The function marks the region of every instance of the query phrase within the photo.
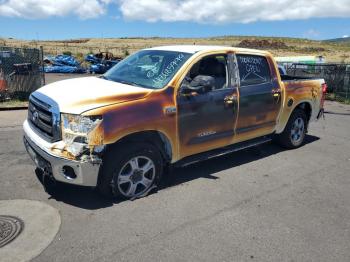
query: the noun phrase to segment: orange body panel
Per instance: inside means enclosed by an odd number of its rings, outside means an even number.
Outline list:
[[[153,91],[140,99],[136,94],[132,94],[133,100],[128,97],[126,102],[113,104],[88,111],[83,115],[103,115],[103,120],[92,136],[91,145],[97,145],[102,143],[100,138],[103,137],[103,144],[112,144],[126,136],[135,133],[145,131],[156,131],[164,135],[168,140],[171,146],[172,156],[171,162],[175,162],[187,156],[242,141],[276,132],[278,133],[282,132],[287,123],[291,113],[297,105],[303,102],[309,103],[311,108],[315,109],[319,108],[322,90],[320,80],[294,81],[290,81],[282,82],[275,62],[271,55],[267,52],[252,50],[244,50],[224,47],[221,49],[214,49],[210,51],[201,51],[193,55],[181,68],[167,86],[162,89]],[[210,140],[191,146],[181,140],[180,135],[186,138],[186,132],[179,125],[180,121],[178,101],[178,95],[180,86],[188,70],[200,59],[204,56],[214,54],[230,53],[253,54],[263,56],[267,58],[272,74],[272,80],[276,87],[280,89],[281,94],[276,109],[264,112],[256,112],[256,114],[245,117],[240,104],[240,89],[237,85],[233,91],[237,97],[237,106],[231,110],[236,110],[235,116],[232,120],[232,125],[234,132],[231,136]],[[271,124],[249,132],[237,133],[238,128],[249,126],[253,123],[259,124],[259,116],[264,113],[262,118],[266,122],[271,122]],[[216,126],[208,126],[208,130],[217,130]],[[293,99],[293,104],[288,107],[288,100]],[[312,112],[312,118],[319,112]],[[177,110],[167,111],[168,108]],[[89,101],[82,101],[82,103],[89,103]],[[112,96],[109,101],[113,102]]]
[[[285,93],[283,102],[283,106],[281,111],[278,123],[276,127],[276,132],[281,133],[285,127],[291,114],[296,107],[302,103],[308,103],[312,111],[311,113],[310,120],[315,120],[319,112],[321,103],[322,93],[322,83],[324,83],[324,80],[315,79],[317,80],[295,81],[285,81],[281,83],[284,85]],[[292,100],[293,104],[290,106],[288,106],[288,101]]]

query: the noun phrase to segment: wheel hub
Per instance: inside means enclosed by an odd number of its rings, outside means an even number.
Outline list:
[[[303,137],[304,129],[304,123],[303,119],[299,118],[297,118],[293,124],[291,131],[291,138],[294,143],[299,143]]]
[[[143,171],[139,169],[138,170],[134,170],[132,176],[131,174],[130,179],[134,184],[140,182],[142,180],[143,176]]]
[[[124,164],[115,180],[117,187],[120,193],[127,197],[133,197],[141,194],[147,191],[152,185],[154,181],[155,177],[155,172],[156,172],[154,163],[151,159],[145,156],[137,156],[132,158]]]

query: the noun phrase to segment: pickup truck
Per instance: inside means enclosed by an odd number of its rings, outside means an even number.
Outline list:
[[[186,165],[268,142],[273,140],[290,150],[302,146],[310,122],[322,116],[324,97],[327,87],[323,79],[310,79],[293,77],[279,74],[278,67],[271,54],[264,51],[216,46],[191,46],[179,45],[149,48],[136,52],[120,62],[103,75],[95,77],[87,77],[65,80],[49,84],[32,93],[29,100],[28,117],[24,124],[24,143],[28,153],[44,176],[54,180],[72,184],[93,187],[105,196],[129,199],[144,196],[158,184],[162,176],[169,167]]]

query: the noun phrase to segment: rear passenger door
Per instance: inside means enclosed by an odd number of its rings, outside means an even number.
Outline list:
[[[262,56],[245,54],[236,54],[236,58],[240,77],[239,90],[239,111],[236,129],[236,139],[240,140],[244,140],[257,137],[268,134],[273,132],[275,127],[281,104],[280,89],[277,81],[274,81],[271,72],[273,67],[271,67],[266,57]]]

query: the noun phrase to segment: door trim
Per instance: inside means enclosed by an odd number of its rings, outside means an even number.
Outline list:
[[[263,124],[254,125],[246,127],[236,129],[236,134],[241,134],[247,132],[253,131],[258,129],[267,127],[276,125],[276,122],[274,121],[269,121],[271,122],[261,123]]]
[[[188,145],[192,145],[197,144],[204,143],[212,140],[219,139],[227,137],[232,136],[235,134],[234,130],[228,130],[230,131],[225,131],[217,133],[210,134],[201,136],[199,134],[198,136],[193,138],[189,141]]]

